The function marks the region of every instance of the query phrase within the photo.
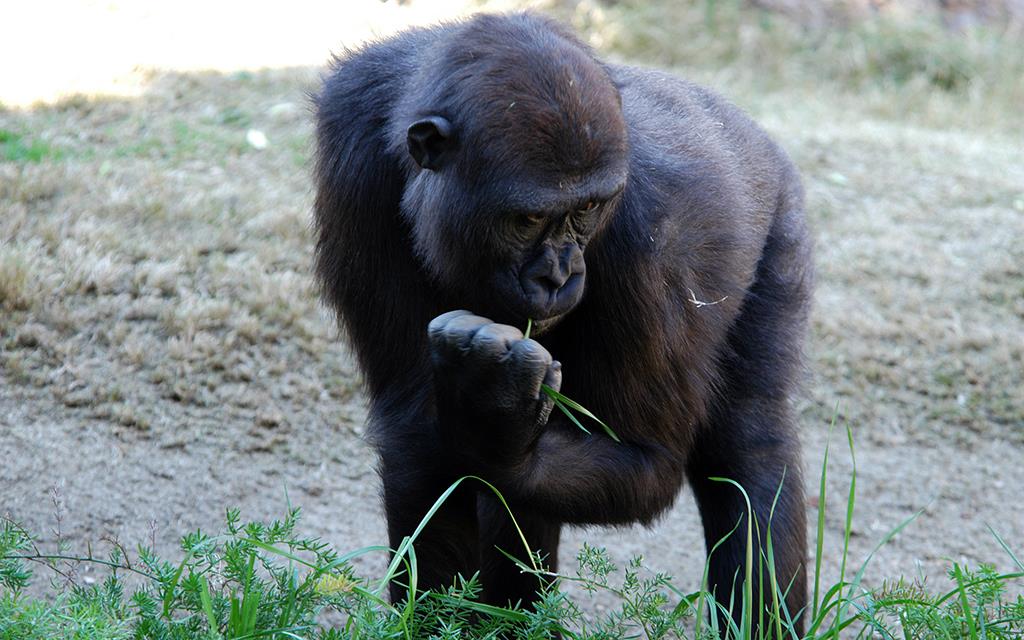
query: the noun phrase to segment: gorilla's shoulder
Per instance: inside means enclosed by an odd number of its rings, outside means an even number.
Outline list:
[[[725,129],[742,129],[768,138],[746,113],[714,90],[665,71],[634,66],[610,65],[608,69],[622,96],[624,110],[627,120],[632,124],[642,121],[653,127],[661,127],[661,132],[671,131],[680,126]]]
[[[736,194],[743,191],[742,183],[751,188],[780,188],[779,176],[795,174],[788,156],[755,121],[740,108],[713,90],[665,71],[612,64],[608,69],[620,92],[634,156],[645,157],[666,171],[686,170],[692,179],[696,170],[704,181],[735,183],[725,190]]]

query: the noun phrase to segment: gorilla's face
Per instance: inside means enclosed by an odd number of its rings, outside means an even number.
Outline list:
[[[586,271],[585,250],[614,214],[627,178],[628,143],[620,96],[604,68],[582,54],[574,54],[555,64],[530,60],[495,61],[482,54],[469,66],[479,73],[460,73],[461,82],[446,88],[444,98],[434,114],[414,120],[408,126],[404,142],[413,163],[402,202],[403,214],[411,226],[416,252],[442,292],[455,295],[451,302],[500,322],[522,326],[531,318],[542,331],[575,308],[584,295]]]
[[[557,172],[553,178],[543,179],[478,164],[476,179],[467,182],[457,172],[423,171],[408,184],[402,207],[411,225],[416,252],[441,289],[454,295],[454,304],[504,323],[522,327],[532,318],[536,332],[543,332],[567,314],[584,298],[586,272],[585,250],[589,242],[599,235],[617,209],[626,179],[625,157],[616,166],[578,176]]]
[[[587,186],[563,184],[563,188],[545,194],[543,187],[535,186],[529,191],[531,202],[500,209],[495,217],[500,228],[492,237],[492,243],[488,250],[496,259],[485,277],[488,288],[500,294],[497,303],[507,315],[515,319],[532,318],[540,332],[551,326],[568,313],[580,302],[584,295],[586,274],[585,250],[588,244],[605,226],[617,207],[619,194],[624,184],[624,175],[612,175],[601,181],[590,180]]]

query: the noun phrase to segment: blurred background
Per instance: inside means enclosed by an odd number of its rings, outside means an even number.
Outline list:
[[[104,539],[148,543],[167,553],[186,530],[218,527],[228,506],[253,519],[282,515],[289,503],[303,507],[303,529],[345,550],[386,541],[372,454],[361,437],[366,408],[357,371],[314,292],[310,272],[310,114],[308,98],[331,55],[401,30],[481,11],[532,8],[566,21],[607,59],[668,69],[726,94],[768,129],[802,168],[817,245],[819,279],[806,390],[800,404],[811,522],[825,509],[825,571],[836,577],[852,462],[843,430],[851,428],[857,454],[857,495],[850,556],[858,564],[886,533],[920,508],[924,514],[876,555],[866,581],[905,576],[942,583],[950,560],[1011,566],[988,525],[1020,553],[1024,548],[1024,510],[1017,507],[1024,478],[1024,16],[1023,0],[703,0],[460,1],[188,2],[24,2],[4,6],[0,59],[0,511],[40,535],[40,544],[81,550]],[[562,550],[567,567],[583,540],[607,547],[620,561],[638,553],[689,590],[698,584],[705,551],[692,498],[685,490],[674,510],[651,528],[574,530]],[[833,420],[827,504],[818,504],[817,485]],[[383,558],[361,564],[367,573],[381,571]]]

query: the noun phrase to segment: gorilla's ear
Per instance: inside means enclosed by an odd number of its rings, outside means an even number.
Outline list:
[[[431,116],[413,123],[407,130],[407,141],[409,152],[415,161],[421,168],[432,170],[439,168],[441,156],[451,145],[451,123],[441,116]]]

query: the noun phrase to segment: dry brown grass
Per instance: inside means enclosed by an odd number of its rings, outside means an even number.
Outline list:
[[[784,100],[817,100],[827,94],[834,118],[848,112],[935,128],[997,129],[1016,132],[1024,128],[1024,116],[1017,107],[1024,102],[1024,58],[1020,53],[1024,37],[1024,23],[982,22],[960,33],[946,28],[938,12],[921,11],[914,3],[894,2],[885,11],[844,24],[831,21],[802,20],[814,12],[802,12],[798,17],[753,8],[742,0],[709,0],[705,2],[650,2],[646,0],[621,0],[616,2],[548,0],[546,6],[588,35],[592,44],[615,55],[649,64],[677,68],[689,76],[727,90],[729,95],[758,100],[778,92]]]
[[[0,232],[5,241],[0,259],[3,272],[3,335],[16,346],[25,326],[45,326],[50,333],[28,353],[5,348],[4,358],[27,358],[41,383],[53,384],[72,374],[80,387],[93,390],[88,405],[111,404],[102,390],[114,385],[159,397],[185,396],[196,401],[222,393],[223,378],[241,375],[237,361],[247,349],[263,350],[280,367],[292,353],[329,353],[336,349],[329,324],[321,316],[308,277],[308,186],[305,169],[308,126],[303,95],[315,74],[307,71],[260,74],[169,76],[158,78],[142,100],[74,100],[47,107],[0,114],[0,129],[22,131],[60,151],[58,157],[4,164],[0,185],[5,194]],[[271,144],[257,151],[245,141],[249,125],[263,129]],[[70,393],[72,406],[80,395]]]

